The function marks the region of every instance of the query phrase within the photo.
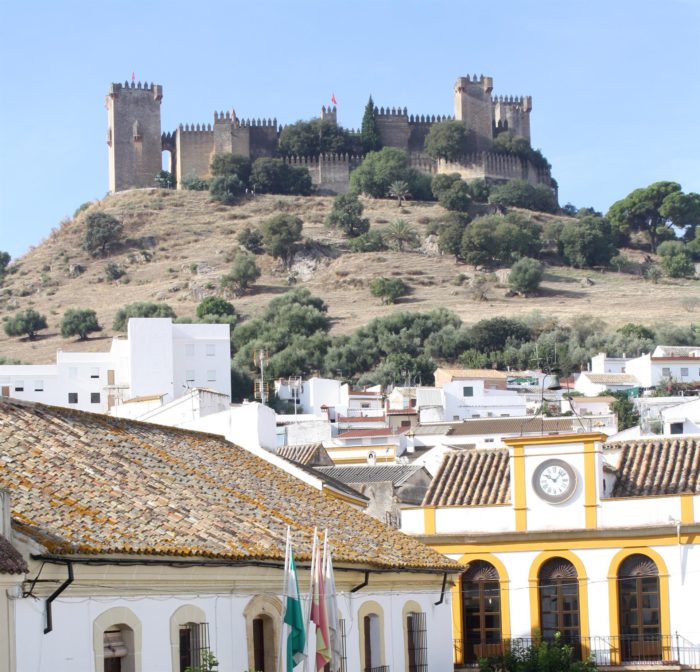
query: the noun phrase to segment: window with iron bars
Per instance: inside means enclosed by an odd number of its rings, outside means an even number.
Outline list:
[[[339,672],[347,672],[346,636],[345,621],[344,619],[339,619],[338,622],[339,627],[341,651],[340,654],[340,665]],[[324,667],[324,672],[331,672],[331,663],[329,662]]]
[[[209,623],[188,623],[181,626],[179,630],[179,672],[184,672],[189,667],[193,668],[203,666],[206,654],[209,652]]]
[[[409,672],[428,672],[427,642],[426,612],[411,612],[407,615],[408,659],[408,668]]]

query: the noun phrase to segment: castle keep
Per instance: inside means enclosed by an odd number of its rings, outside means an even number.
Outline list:
[[[109,188],[111,192],[142,187],[152,187],[162,165],[162,151],[170,154],[170,169],[180,189],[184,179],[207,176],[213,154],[230,153],[252,159],[276,156],[281,129],[276,119],[239,119],[234,111],[214,113],[213,124],[180,124],[175,131],[162,133],[160,111],[163,93],[162,85],[124,82],[111,84],[106,102],[108,112]],[[427,173],[457,172],[465,179],[483,178],[493,182],[521,179],[534,184],[553,184],[549,172],[518,156],[490,152],[493,140],[498,133],[508,130],[530,141],[530,116],[532,101],[530,97],[492,97],[493,78],[473,75],[458,78],[454,86],[454,116],[409,115],[406,108],[375,108],[375,117],[383,145],[400,148],[408,152],[412,167]],[[432,125],[450,119],[462,121],[473,134],[475,151],[454,162],[432,159],[424,153],[424,141]],[[327,193],[347,192],[350,171],[361,162],[362,156],[340,155],[322,155],[318,157],[292,157],[287,159],[291,164],[307,167],[317,190]],[[321,118],[337,123],[337,109],[322,107]]]

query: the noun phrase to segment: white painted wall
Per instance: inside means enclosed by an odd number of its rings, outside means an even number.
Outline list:
[[[470,380],[453,381],[444,384],[442,389],[444,394],[444,417],[448,420],[459,420],[476,417],[493,417],[525,415],[527,411],[524,397],[514,391],[486,389],[484,380],[474,379]],[[472,396],[464,396],[465,388],[471,388]]]
[[[209,623],[210,646],[219,661],[222,672],[236,672],[249,669],[244,610],[253,596],[201,590],[198,594],[175,596],[153,594],[141,597],[59,597],[53,604],[54,631],[44,636],[44,601],[25,599],[16,600],[17,672],[86,672],[94,670],[93,623],[100,614],[114,607],[126,607],[136,615],[142,626],[141,672],[171,672],[170,617],[180,606],[193,605],[203,610]],[[348,670],[360,670],[359,610],[366,601],[373,600],[380,604],[384,613],[385,664],[394,672],[402,672],[406,668],[402,610],[409,600],[417,602],[426,614],[429,659],[432,670],[447,670],[452,668],[452,624],[450,590],[446,591],[443,604],[435,606],[440,596],[439,588],[428,593],[414,592],[407,588],[400,592],[386,593],[365,588],[355,593],[345,592],[338,593],[338,607],[346,622],[346,645]],[[266,594],[277,592],[275,587],[270,587]]]
[[[10,397],[92,412],[106,412],[108,405],[108,371],[114,371],[114,383],[122,388],[116,393],[118,398],[124,400],[138,396],[165,395],[166,402],[183,394],[190,388],[197,386],[216,390],[230,397],[230,325],[173,325],[171,318],[131,318],[128,327],[128,340],[114,338],[109,352],[57,352],[56,365],[0,365],[0,388],[9,387]],[[77,402],[69,401],[69,394],[77,396]]]
[[[591,364],[590,371],[593,373],[626,373],[626,365],[630,358],[622,357],[608,357],[606,353],[599,353],[591,358]]]

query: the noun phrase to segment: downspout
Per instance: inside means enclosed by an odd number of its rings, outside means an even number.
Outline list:
[[[443,579],[440,598],[438,602],[434,603],[436,607],[437,606],[443,603],[445,595],[446,585],[448,575],[446,571],[443,575]]]
[[[46,626],[44,629],[44,634],[47,634],[51,632],[53,628],[52,621],[52,602],[72,583],[74,579],[73,564],[71,560],[66,560],[66,563],[68,571],[68,578],[46,599]]]
[[[351,589],[350,593],[354,593],[367,586],[369,581],[369,577],[370,571],[365,569],[364,576],[365,574],[363,583],[360,584]]]

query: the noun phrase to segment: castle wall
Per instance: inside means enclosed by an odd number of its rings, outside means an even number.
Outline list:
[[[405,108],[403,110],[394,108],[385,110],[382,106],[382,108],[375,108],[375,115],[378,131],[383,145],[402,149],[408,151],[411,132],[409,125],[407,112]]]
[[[346,193],[349,189],[349,174],[361,161],[363,157],[347,155],[328,154],[317,157],[289,157],[286,162],[295,167],[303,167],[308,170],[314,186],[320,194],[337,194]]]
[[[531,97],[527,96],[519,98],[499,96],[493,99],[493,114],[494,124],[498,127],[511,131],[516,135],[523,137],[530,141],[530,114],[532,106],[532,101]]]
[[[251,159],[276,156],[280,131],[276,119],[239,119],[233,111],[214,113],[214,125],[182,125],[173,133],[160,134],[160,116],[162,87],[156,84],[111,84],[107,99],[110,190],[117,191],[134,187],[151,187],[162,167],[161,151],[170,151],[172,171],[179,186],[184,178],[208,176],[213,153],[231,153]],[[530,96],[490,98],[493,84],[491,77],[458,77],[454,89],[454,117],[423,115],[408,115],[406,108],[375,108],[377,126],[383,145],[408,151],[411,166],[425,173],[456,172],[466,179],[482,178],[501,182],[512,179],[523,179],[532,184],[552,184],[549,171],[538,169],[528,161],[516,157],[489,152],[494,134],[506,129],[530,140],[530,114],[532,103]],[[450,119],[457,119],[473,131],[477,151],[458,163],[436,162],[424,154],[424,143],[432,125]],[[314,184],[323,193],[342,193],[348,190],[350,171],[361,161],[361,157],[328,155],[315,159],[291,158],[291,165],[303,165],[309,170]],[[321,109],[321,118],[337,124],[337,110],[335,106]]]
[[[493,140],[493,107],[491,97],[491,92],[493,88],[493,78],[481,76],[477,79],[476,74],[471,79],[468,75],[457,79],[454,89],[454,101],[455,119],[463,121],[467,127],[473,131],[476,151],[484,151],[489,149]]]
[[[214,132],[211,125],[203,126],[180,125],[175,134],[176,170],[177,187],[181,188],[183,180],[197,177],[204,178],[209,174],[211,161],[214,151]]]
[[[544,184],[551,187],[551,179],[548,171],[538,169],[529,161],[513,155],[484,152],[466,155],[458,162],[438,160],[436,172],[442,174],[458,173],[465,180],[484,179],[494,182],[502,182],[510,180],[524,180],[533,185]]]
[[[161,153],[161,135],[160,108],[162,97],[162,86],[154,84],[132,82],[123,84],[111,83],[106,102],[108,113],[108,128],[109,188],[111,192],[137,187],[153,187],[162,164]]]

